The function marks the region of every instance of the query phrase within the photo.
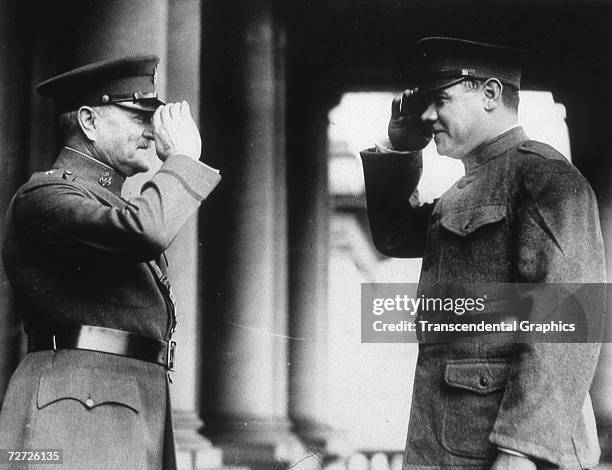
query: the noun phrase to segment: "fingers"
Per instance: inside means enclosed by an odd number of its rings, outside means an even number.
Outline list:
[[[406,89],[402,94],[402,100],[408,99],[412,96],[413,96],[415,92],[414,91],[413,89]]]
[[[391,117],[393,119],[399,117],[401,108],[401,104],[402,98],[400,97],[396,97],[392,100]]]
[[[169,115],[172,119],[176,119],[180,117],[181,113],[181,107],[182,103],[171,103],[167,105],[169,110]]]
[[[158,129],[160,127],[161,123],[161,117],[160,117],[162,109],[165,107],[163,106],[159,106],[155,111],[153,115],[152,120],[153,127],[154,129]]]
[[[183,117],[189,117],[191,116],[190,109],[189,105],[187,101],[182,101],[180,104],[180,111]]]
[[[407,105],[412,96],[414,95],[416,90],[406,89],[401,95],[393,99],[392,103],[391,118],[398,118],[401,114],[406,114],[406,110],[408,109]]]
[[[174,103],[168,103],[165,105],[158,107],[154,114],[153,118],[153,122],[154,126],[166,123],[170,120],[178,119],[187,117],[191,117],[190,109],[189,104],[185,101]]]
[[[162,107],[160,114],[160,121],[162,126],[167,126],[171,119],[170,112],[171,104],[166,104],[166,105]]]
[[[408,111],[410,102],[411,102],[411,99],[414,95],[414,90],[410,89],[407,89],[402,93],[401,98],[401,111],[404,115]]]

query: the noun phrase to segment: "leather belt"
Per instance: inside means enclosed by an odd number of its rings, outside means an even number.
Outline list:
[[[175,361],[176,342],[171,340],[167,341],[160,340],[123,331],[104,327],[83,325],[63,327],[53,330],[33,330],[28,333],[28,352],[47,350],[76,349],[95,351],[128,357],[162,365],[170,371],[174,371]]]

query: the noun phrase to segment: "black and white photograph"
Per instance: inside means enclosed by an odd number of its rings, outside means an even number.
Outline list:
[[[612,296],[606,280],[612,279],[612,100],[612,2],[605,0],[0,0],[0,469],[81,470],[612,470]]]

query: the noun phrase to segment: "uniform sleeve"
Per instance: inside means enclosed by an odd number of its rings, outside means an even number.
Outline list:
[[[521,294],[530,307],[530,320],[559,319],[564,312],[562,306],[571,297],[573,307],[570,313],[577,313],[583,307],[585,316],[579,319],[591,330],[603,321],[603,312],[605,272],[603,254],[603,246],[595,197],[590,187],[577,170],[566,162],[542,159],[539,163],[526,168],[522,180],[515,238],[518,254],[515,268],[518,283],[534,283]],[[585,404],[589,402],[588,391],[594,374],[600,346],[596,341],[561,343],[529,341],[517,345],[502,403],[490,439],[494,445],[527,454],[534,459],[561,465],[562,454],[573,454],[572,434],[580,421]]]
[[[178,155],[169,158],[151,180],[144,184],[140,195],[130,200],[122,207],[113,207],[96,198],[82,185],[50,176],[26,185],[15,197],[12,207],[12,219],[16,233],[20,240],[35,249],[54,250],[62,249],[68,255],[75,251],[96,249],[103,252],[117,254],[139,261],[154,259],[162,253],[174,239],[185,222],[194,214],[201,203],[222,179],[215,171],[185,156]]]
[[[434,204],[419,204],[416,188],[422,174],[422,153],[393,152],[381,153],[372,149],[361,152],[364,174],[368,215],[374,244],[382,254],[395,257],[422,257],[424,249],[427,227]]]

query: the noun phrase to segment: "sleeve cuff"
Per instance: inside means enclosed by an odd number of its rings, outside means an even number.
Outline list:
[[[510,449],[502,447],[498,447],[498,450],[505,453],[519,457],[529,459],[529,456],[520,452]]]
[[[195,194],[201,200],[205,199],[214,189],[222,179],[219,171],[199,161],[194,160],[184,155],[174,155],[166,160],[160,169],[158,173],[166,173],[173,176],[179,180],[181,184]]]
[[[197,163],[198,163],[208,169],[216,173],[216,174],[220,174],[220,171],[217,169],[206,164],[205,163],[198,160]]]
[[[409,151],[405,151],[395,150],[392,145],[389,139],[383,139],[375,143],[375,146],[370,150],[375,153],[389,154],[400,155],[409,155],[422,152],[421,150]]]
[[[528,458],[532,460],[542,460],[557,465],[561,464],[562,457],[559,453],[539,444],[534,443],[513,438],[493,431],[489,437],[489,441],[499,449],[514,449],[519,448],[529,456]]]

